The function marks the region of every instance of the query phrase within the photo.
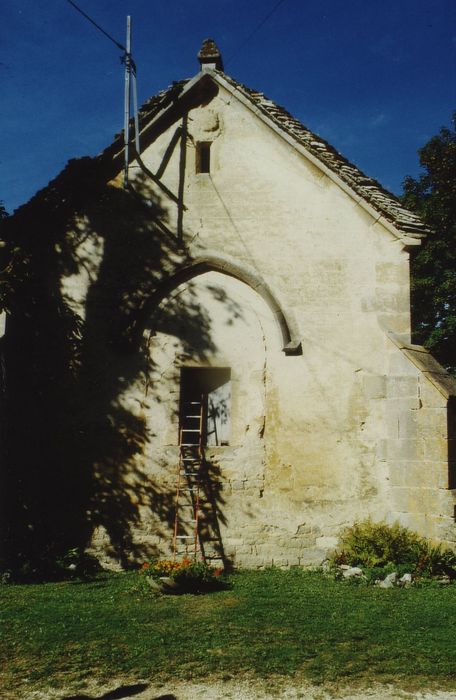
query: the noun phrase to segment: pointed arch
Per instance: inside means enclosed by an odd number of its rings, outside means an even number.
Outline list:
[[[141,310],[140,315],[142,320],[152,315],[160,303],[173,289],[195,277],[208,272],[213,271],[233,277],[246,284],[260,295],[267,304],[271,311],[281,334],[282,348],[286,355],[300,355],[302,351],[301,344],[289,320],[272,292],[258,273],[250,267],[232,260],[227,257],[216,254],[209,253],[194,257],[186,262],[176,271],[160,283],[155,292],[147,301]]]

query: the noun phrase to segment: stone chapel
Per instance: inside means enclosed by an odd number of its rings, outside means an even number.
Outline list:
[[[116,312],[91,357],[103,358],[99,371],[116,366],[117,389],[106,403],[105,417],[123,414],[121,432],[136,420],[142,436],[126,456],[91,456],[91,468],[108,500],[115,483],[119,505],[127,498],[131,514],[128,543],[134,559],[197,552],[207,558],[249,567],[319,564],[336,544],[339,528],[360,519],[398,521],[425,536],[456,546],[455,382],[423,347],[411,344],[409,255],[427,233],[422,222],[393,196],[270,99],[224,74],[221,54],[212,40],[206,40],[199,54],[200,70],[192,79],[179,81],[146,102],[140,112],[140,155],[132,148],[128,171],[130,195],[143,212],[160,211],[149,229],[135,211],[126,219],[112,208],[112,222],[126,238],[125,254],[137,257],[118,274],[125,287],[114,303],[127,315],[142,352],[139,370],[133,373],[128,351],[107,339],[116,324]],[[105,324],[107,303],[101,282],[112,253],[107,233],[79,208],[68,233],[82,263],[63,272],[59,288],[81,326],[88,325],[96,288],[98,312],[91,319],[94,334]],[[117,513],[115,503],[104,517],[101,495],[97,506],[92,505],[88,546],[105,562],[119,560],[114,527],[130,516]],[[106,192],[123,194],[123,149],[121,135],[100,155]],[[95,425],[96,383],[92,381],[90,397],[81,411],[88,427]],[[156,252],[143,253],[144,239]]]

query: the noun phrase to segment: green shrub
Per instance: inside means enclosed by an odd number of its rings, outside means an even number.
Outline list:
[[[395,570],[400,574],[408,571],[416,576],[429,577],[447,575],[452,578],[456,578],[456,554],[450,550],[446,549],[439,545],[433,545],[427,540],[396,522],[391,525],[384,522],[374,523],[370,518],[343,529],[341,534],[339,546],[330,559],[330,563],[336,567],[342,565],[357,566],[365,570],[368,580],[380,577]]]

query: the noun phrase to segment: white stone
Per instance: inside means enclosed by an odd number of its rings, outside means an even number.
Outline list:
[[[346,578],[358,577],[363,575],[363,572],[361,568],[357,567],[350,567],[350,568],[343,570],[343,577]]]
[[[384,580],[379,582],[379,584],[378,584],[380,588],[390,588],[394,587],[395,584],[397,579],[397,572],[392,572],[392,573],[386,576]]]

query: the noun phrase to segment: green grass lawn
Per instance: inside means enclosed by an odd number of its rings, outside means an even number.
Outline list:
[[[241,572],[232,576],[230,589],[206,595],[154,596],[138,573],[102,574],[94,581],[0,586],[0,688],[23,698],[23,691],[62,686],[75,688],[87,678],[103,681],[114,678],[166,680],[170,678],[195,679],[211,674],[228,677],[252,672],[261,677],[276,675],[295,675],[315,683],[342,681],[355,682],[396,682],[405,686],[447,685],[456,683],[456,585],[387,590],[336,582],[320,574],[296,570],[286,571]]]

